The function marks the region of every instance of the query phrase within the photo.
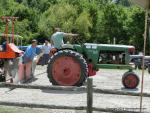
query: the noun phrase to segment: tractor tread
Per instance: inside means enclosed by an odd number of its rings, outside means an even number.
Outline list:
[[[52,71],[52,66],[56,59],[62,56],[70,56],[76,59],[80,64],[82,68],[81,67],[82,73],[80,79],[77,83],[74,84],[74,86],[79,86],[83,85],[83,84],[88,76],[87,77],[88,73],[88,69],[87,66],[88,68],[86,61],[81,54],[78,53],[74,51],[70,50],[61,50],[57,52],[50,58],[47,68],[47,75],[49,79],[50,82],[54,85],[60,85],[56,82],[58,81],[55,81],[52,75],[51,69]]]

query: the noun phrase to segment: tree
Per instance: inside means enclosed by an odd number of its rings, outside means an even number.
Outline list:
[[[142,51],[143,42],[144,22],[144,10],[134,6],[132,8],[128,0],[116,0],[117,5],[113,3],[114,0],[0,0],[0,16],[15,16],[20,17],[16,23],[15,29],[15,33],[19,34],[25,37],[24,44],[28,44],[30,39],[35,38],[39,40],[39,42],[43,42],[43,40],[48,38],[51,36],[53,27],[59,27],[65,32],[74,32],[80,34],[78,40],[86,42],[103,43],[113,43],[113,39],[115,36],[117,44],[130,44],[135,46],[138,51]],[[0,20],[0,32],[4,32],[5,27],[5,23]],[[147,43],[148,47],[150,48],[150,43]],[[145,50],[149,51],[148,48]],[[78,43],[78,41],[75,42]]]
[[[76,20],[75,23],[75,28],[76,28],[78,32],[82,37],[81,39],[86,38],[86,39],[90,39],[91,36],[90,35],[89,29],[93,27],[92,26],[90,15],[89,16],[88,12],[84,11],[85,12],[82,12]]]
[[[125,38],[127,38],[122,35],[123,31],[124,33],[124,29],[123,27],[125,19],[127,18],[123,9],[121,6],[117,6],[114,4],[107,4],[107,5],[104,10],[103,13],[102,21],[100,21],[102,25],[101,26],[103,30],[103,36],[108,37],[109,37],[109,41],[107,42],[113,43],[113,38],[115,37],[117,41],[117,43],[121,43],[121,39],[122,40]]]
[[[47,36],[51,34],[52,32],[52,28],[54,27],[58,27],[62,28],[65,32],[70,32],[74,26],[74,22],[77,15],[77,14],[76,10],[74,6],[70,5],[67,3],[60,3],[62,4],[58,4],[54,5],[47,10],[47,11],[43,13],[40,19],[39,24],[38,23],[40,33],[42,33],[43,35],[43,33],[47,34]]]
[[[144,10],[140,9],[142,8],[137,7],[133,7],[133,8],[129,10],[131,12],[130,16],[130,20],[128,24],[128,28],[129,36],[130,38],[129,43],[135,46],[138,51],[142,51],[143,43],[142,44],[143,40],[144,26],[144,20],[145,14]]]

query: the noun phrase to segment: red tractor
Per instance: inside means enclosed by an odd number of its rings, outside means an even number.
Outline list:
[[[0,81],[5,81],[5,77],[7,76],[11,76],[11,70],[12,71],[10,67],[9,66],[11,61],[12,67],[14,62],[15,64],[15,59],[23,52],[17,48],[14,43],[14,23],[17,19],[17,17],[1,17],[4,22],[6,22],[5,32],[2,37],[3,38],[5,39],[5,43],[4,41],[2,45],[0,45]],[[12,32],[11,36],[12,35],[10,39],[8,36],[8,25],[11,20],[12,24]],[[12,83],[12,79],[11,77],[8,79],[6,79],[6,81],[9,80],[11,80]]]

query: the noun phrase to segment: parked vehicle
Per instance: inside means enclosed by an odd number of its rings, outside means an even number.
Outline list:
[[[134,63],[135,67],[136,70],[138,67],[138,69],[142,69],[142,61],[143,55],[130,55],[130,62]],[[150,61],[150,56],[145,56],[144,61],[144,69],[147,69],[149,65]]]
[[[18,45],[19,44],[19,40],[23,38],[22,37],[18,35],[14,35],[14,24],[18,17],[2,17],[0,18],[4,21],[2,22],[6,22],[5,31],[4,33],[0,33],[0,38],[2,38],[3,37],[5,41],[3,41],[1,46],[0,47],[0,82],[9,81],[12,83],[15,75],[12,74],[16,73],[16,66],[18,62],[17,63],[19,56],[20,58],[20,53],[21,55],[23,51],[19,50],[16,45],[15,43],[16,41]],[[12,30],[11,34],[8,34],[9,28],[8,30],[9,25],[8,27],[10,20],[12,25]],[[9,78],[7,77],[8,75],[9,77]],[[17,40],[14,39],[16,38]],[[11,61],[11,66],[10,64]]]

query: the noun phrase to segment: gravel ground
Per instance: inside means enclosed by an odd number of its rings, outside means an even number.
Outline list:
[[[49,108],[55,107],[57,108],[61,106],[63,108],[75,109],[79,107],[86,107],[86,92],[78,91],[68,91],[50,90],[32,89],[27,89],[18,88],[14,89],[5,89],[5,91],[2,91],[1,97],[0,99],[0,103],[1,105],[4,101],[7,106],[7,103],[12,103],[12,105],[16,105],[20,104],[21,105],[26,104],[30,107],[40,105],[38,106],[43,105]],[[98,94],[96,93],[92,96],[94,97],[93,102],[93,107],[95,108],[111,110],[111,109],[119,111],[125,110],[129,110],[133,111],[135,110],[137,111],[139,107],[139,103],[140,99],[138,96],[120,95],[104,94]],[[150,111],[150,98],[148,97],[144,97],[143,100],[143,105],[145,113]]]
[[[133,90],[125,89],[124,88],[122,84],[122,75],[128,70],[122,70],[106,69],[101,69],[97,72],[96,76],[93,77],[93,83],[95,87],[95,88],[102,89],[107,89],[126,92],[140,92],[141,90],[141,81],[142,71],[140,70],[135,70],[134,72],[138,75],[140,79],[140,83],[137,88],[138,89],[131,89]],[[33,85],[47,85],[45,86],[49,85],[50,86],[51,84],[48,79],[47,77],[47,73],[46,72],[47,66],[37,66],[35,74],[35,78],[33,82],[28,84]],[[149,83],[150,79],[150,75],[146,69],[144,77],[144,92],[146,93],[150,93],[150,81]]]
[[[36,105],[40,104],[48,106],[57,106],[72,107],[71,109],[74,107],[80,107],[78,106],[86,107],[86,92],[82,91],[64,91],[43,89],[34,89],[14,88],[16,89],[10,88],[0,88],[0,102],[1,104],[5,102],[8,103],[12,103],[23,104],[23,103],[31,105]],[[140,97],[128,95],[121,95],[105,94],[95,93],[94,96],[93,105],[95,108],[111,110],[118,110],[116,111],[123,110],[128,110],[135,111],[133,110],[139,111],[139,107]],[[137,89],[132,90],[126,89],[123,88],[121,81],[123,73],[127,71],[128,70],[113,70],[109,69],[109,70],[105,69],[101,69],[97,74],[97,75],[93,77],[94,88],[103,89],[108,89],[116,91],[131,92],[140,92],[140,84]],[[37,66],[35,74],[35,78],[32,83],[27,83],[31,85],[36,85],[51,86],[51,84],[48,79],[47,77],[47,73],[46,72],[47,66]],[[150,93],[150,82],[149,84],[150,79],[150,75],[146,71],[145,73],[144,92],[149,93]],[[149,113],[150,113],[150,107],[149,109],[150,103],[150,98],[148,97],[144,97],[143,100],[143,111]],[[58,110],[54,109],[54,111],[49,109],[43,109],[46,110],[42,113],[61,113],[61,111],[62,110]],[[62,113],[84,113],[84,111],[67,110],[63,110],[63,112]],[[137,73],[139,77],[140,79],[141,77],[141,71],[136,69],[135,73]],[[36,109],[27,108],[27,109],[35,111],[35,113],[39,113],[41,112],[36,112]],[[27,113],[23,111],[24,112],[17,112],[20,113]]]
[[[48,109],[38,108],[34,108],[20,107],[6,106],[0,106],[0,113],[86,113],[86,111],[84,110],[73,110],[59,109]],[[106,112],[99,112],[95,111],[92,113],[106,113]],[[111,113],[112,112],[108,112],[107,113]]]

